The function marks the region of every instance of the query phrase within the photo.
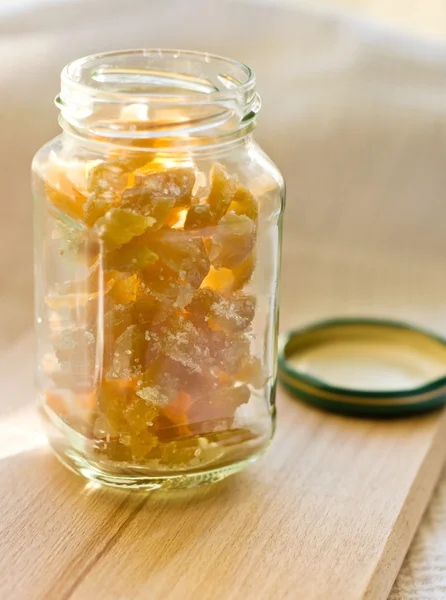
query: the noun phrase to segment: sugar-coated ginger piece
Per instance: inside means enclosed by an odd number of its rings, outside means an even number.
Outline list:
[[[180,167],[161,170],[156,170],[152,172],[139,174],[135,173],[135,183],[138,188],[143,188],[146,192],[146,198],[159,199],[170,199],[175,207],[186,207],[190,205],[192,192],[195,182],[195,174],[194,169],[187,167]]]
[[[225,170],[220,164],[216,163],[212,168],[210,178],[211,183],[210,192],[207,201],[210,207],[213,222],[215,223],[219,221],[226,213],[237,189],[237,184],[236,180],[228,175]]]
[[[136,274],[130,276],[116,279],[114,284],[109,293],[110,297],[118,304],[122,304],[135,303],[140,285],[140,282]]]
[[[131,241],[128,243],[107,253],[104,258],[104,265],[109,269],[113,269],[118,271],[133,272],[138,271],[154,263],[158,260],[158,255],[151,250],[146,246],[140,244],[136,244]]]
[[[143,282],[143,290],[161,302],[167,302],[179,308],[185,307],[191,301],[193,294],[193,289],[191,285],[180,281],[178,272],[172,269],[160,261],[157,262],[142,270],[140,274]]]
[[[212,224],[213,220],[213,216],[211,210],[210,204],[196,204],[191,206],[187,212],[186,221],[185,219],[184,228],[185,230],[192,229],[202,229],[207,227]]]
[[[105,216],[109,210],[118,206],[119,204],[119,198],[113,190],[98,190],[90,194],[87,199],[84,206],[84,218],[85,222],[89,227],[93,227],[97,220]]]
[[[223,296],[216,291],[208,288],[201,288],[195,293],[193,298],[187,309],[196,318],[205,320],[212,328],[212,324],[228,332],[234,333],[247,330],[251,323],[255,312],[255,298],[252,296],[247,296],[240,294],[236,296]]]
[[[143,156],[136,157],[118,158],[101,162],[92,167],[89,171],[87,185],[89,192],[96,192],[111,191],[119,195],[127,187],[130,173],[144,162],[147,158]]]
[[[154,194],[151,189],[143,185],[139,185],[125,190],[122,195],[122,202],[121,206],[144,216],[154,218],[152,229],[159,229],[166,221],[175,204],[175,198],[168,196]]]
[[[143,234],[146,230],[152,226],[155,221],[152,217],[146,217],[128,209],[116,208],[112,208],[102,217],[95,223],[94,229],[107,246],[113,248],[127,243],[135,237]]]
[[[86,199],[84,195],[80,193],[65,175],[62,172],[59,177],[59,188],[47,182],[45,185],[45,189],[46,195],[49,201],[62,215],[70,218],[76,221],[82,220],[84,216],[84,206]]]
[[[255,222],[257,221],[258,213],[258,202],[247,188],[243,186],[239,186],[236,191],[229,207],[228,212],[233,212],[238,215],[245,215]]]
[[[150,237],[149,247],[160,257],[164,264],[177,273],[180,279],[189,283],[195,288],[198,288],[209,271],[210,265],[208,256],[202,238],[193,238],[181,232],[164,230]]]
[[[211,263],[215,268],[219,268],[223,267],[233,269],[240,265],[248,256],[251,252],[253,248],[255,240],[255,225],[253,221],[245,215],[237,215],[234,213],[229,213],[223,217],[219,222],[215,233],[212,238],[212,245],[209,256]]]

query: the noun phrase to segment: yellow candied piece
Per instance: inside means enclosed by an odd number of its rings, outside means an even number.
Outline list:
[[[113,248],[125,244],[134,238],[143,234],[146,230],[152,226],[155,221],[152,217],[146,217],[127,209],[117,208],[113,208],[96,222],[94,229],[106,244]]]
[[[252,296],[248,296],[240,294],[232,297],[227,297],[220,294],[216,291],[208,288],[201,288],[195,293],[193,299],[186,309],[194,316],[207,322],[211,328],[215,328],[215,324],[219,328],[231,333],[241,332],[248,329],[254,316],[255,310],[255,298]]]
[[[158,438],[146,429],[136,434],[132,434],[130,437],[124,436],[122,442],[128,446],[132,456],[136,461],[149,454],[158,444]]]
[[[204,244],[202,238],[193,238],[181,232],[175,232],[166,230],[157,235],[150,236],[150,247],[168,267],[178,273],[180,279],[189,283],[195,288],[198,288],[209,271],[210,265],[208,255]]]
[[[233,272],[229,269],[225,268],[216,269],[212,266],[211,266],[208,274],[201,284],[200,288],[208,288],[216,290],[220,292],[225,293],[231,292],[234,287],[235,279]]]
[[[158,260],[158,255],[156,254],[146,246],[130,241],[129,243],[122,246],[107,253],[104,258],[105,268],[128,272],[138,271],[154,263]]]
[[[226,213],[237,190],[237,184],[236,180],[228,175],[225,170],[220,164],[216,163],[212,168],[210,177],[211,183],[210,192],[207,201],[209,205],[212,216],[212,222],[215,223],[221,219]]]
[[[108,295],[117,303],[120,304],[135,303],[140,285],[139,279],[135,273],[133,275],[122,279],[118,278],[115,282]]]
[[[243,288],[251,279],[255,266],[255,255],[252,251],[245,260],[234,269],[229,269],[224,267],[217,269],[211,266],[208,274],[201,284],[200,288],[208,288],[216,290],[223,294],[227,294]]]
[[[245,215],[255,222],[258,216],[258,202],[247,188],[243,186],[239,186],[236,191],[228,210],[228,212],[233,212],[238,215]]]
[[[223,217],[219,222],[212,240],[212,244],[209,256],[211,262],[214,267],[219,268],[223,267],[233,269],[242,264],[251,252],[253,248],[255,240],[255,225],[253,221],[245,215],[237,215],[234,213],[229,213]]]

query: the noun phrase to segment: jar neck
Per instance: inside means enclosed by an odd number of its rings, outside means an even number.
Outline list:
[[[63,129],[73,135],[98,143],[113,144],[150,151],[175,151],[196,150],[236,144],[247,138],[254,128],[256,116],[260,108],[260,99],[255,90],[255,78],[251,70],[241,63],[202,53],[166,50],[137,50],[97,55],[78,60],[68,65],[62,72],[61,94],[55,100],[61,111],[60,122]]]

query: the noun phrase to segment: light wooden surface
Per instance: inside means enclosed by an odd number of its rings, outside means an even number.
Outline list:
[[[0,54],[4,64],[0,86],[2,124],[0,230],[0,306],[2,394],[0,398],[0,529],[0,598],[10,600],[177,598],[297,598],[301,600],[380,600],[387,596],[437,476],[444,453],[445,420],[441,413],[402,422],[367,422],[326,415],[279,395],[279,431],[269,453],[249,471],[209,490],[170,497],[131,495],[94,489],[59,466],[47,450],[33,410],[31,319],[31,252],[28,168],[33,152],[58,130],[51,102],[58,89],[58,72],[65,62],[81,54],[117,47],[150,45],[193,47],[238,57],[255,66],[264,103],[257,138],[282,168],[288,182],[288,206],[285,221],[282,310],[282,329],[326,316],[355,314],[397,316],[446,334],[444,259],[446,248],[444,205],[446,134],[442,80],[446,58],[443,52],[396,44],[359,27],[296,10],[234,2],[231,6],[193,2],[195,19],[190,19],[191,4],[172,2],[164,5],[134,0],[125,7],[116,0],[61,5],[0,22]],[[231,30],[231,40],[221,32]]]
[[[43,444],[41,433],[33,425],[31,371],[31,339],[27,336],[17,343],[3,365],[2,379],[9,397],[14,394],[19,405],[12,412],[3,407],[2,458],[0,466],[2,524],[0,538],[0,597],[10,600],[89,600],[95,598],[144,599],[249,599],[298,598],[304,600],[350,600],[386,598],[439,473],[445,451],[446,413],[397,422],[370,422],[325,415],[279,394],[279,423],[277,435],[267,455],[245,473],[207,489],[174,494],[135,494],[98,489],[61,467]]]

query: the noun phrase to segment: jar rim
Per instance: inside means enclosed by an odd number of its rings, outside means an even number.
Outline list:
[[[130,138],[140,139],[200,134],[202,143],[205,138],[233,135],[252,129],[253,123],[261,105],[256,89],[256,80],[253,70],[242,62],[205,52],[167,49],[131,49],[96,54],[78,59],[70,63],[63,69],[61,77],[61,92],[56,98],[56,104],[61,111],[60,123],[65,130],[72,129],[83,135],[117,139]]]
[[[215,102],[232,98],[236,93],[240,94],[256,87],[256,78],[252,69],[243,62],[211,53],[191,50],[154,48],[150,49],[140,48],[105,52],[85,56],[68,63],[61,72],[62,94],[64,86],[75,86],[79,91],[88,94],[99,94],[102,98],[117,102],[128,103],[135,99],[140,102],[144,100],[169,102],[173,100],[177,103],[181,101],[199,103]],[[234,68],[244,75],[244,82],[231,77],[229,82],[230,86],[222,90],[216,89],[199,94],[175,93],[159,93],[152,91],[145,91],[138,93],[123,92],[118,90],[109,91],[105,88],[95,84],[102,83],[98,77],[98,71],[94,72],[95,77],[91,79],[91,83],[85,83],[81,81],[81,76],[87,66],[117,58],[134,58],[141,57],[145,59],[189,59],[198,62],[210,63],[214,62]],[[104,76],[104,66],[100,72]]]

